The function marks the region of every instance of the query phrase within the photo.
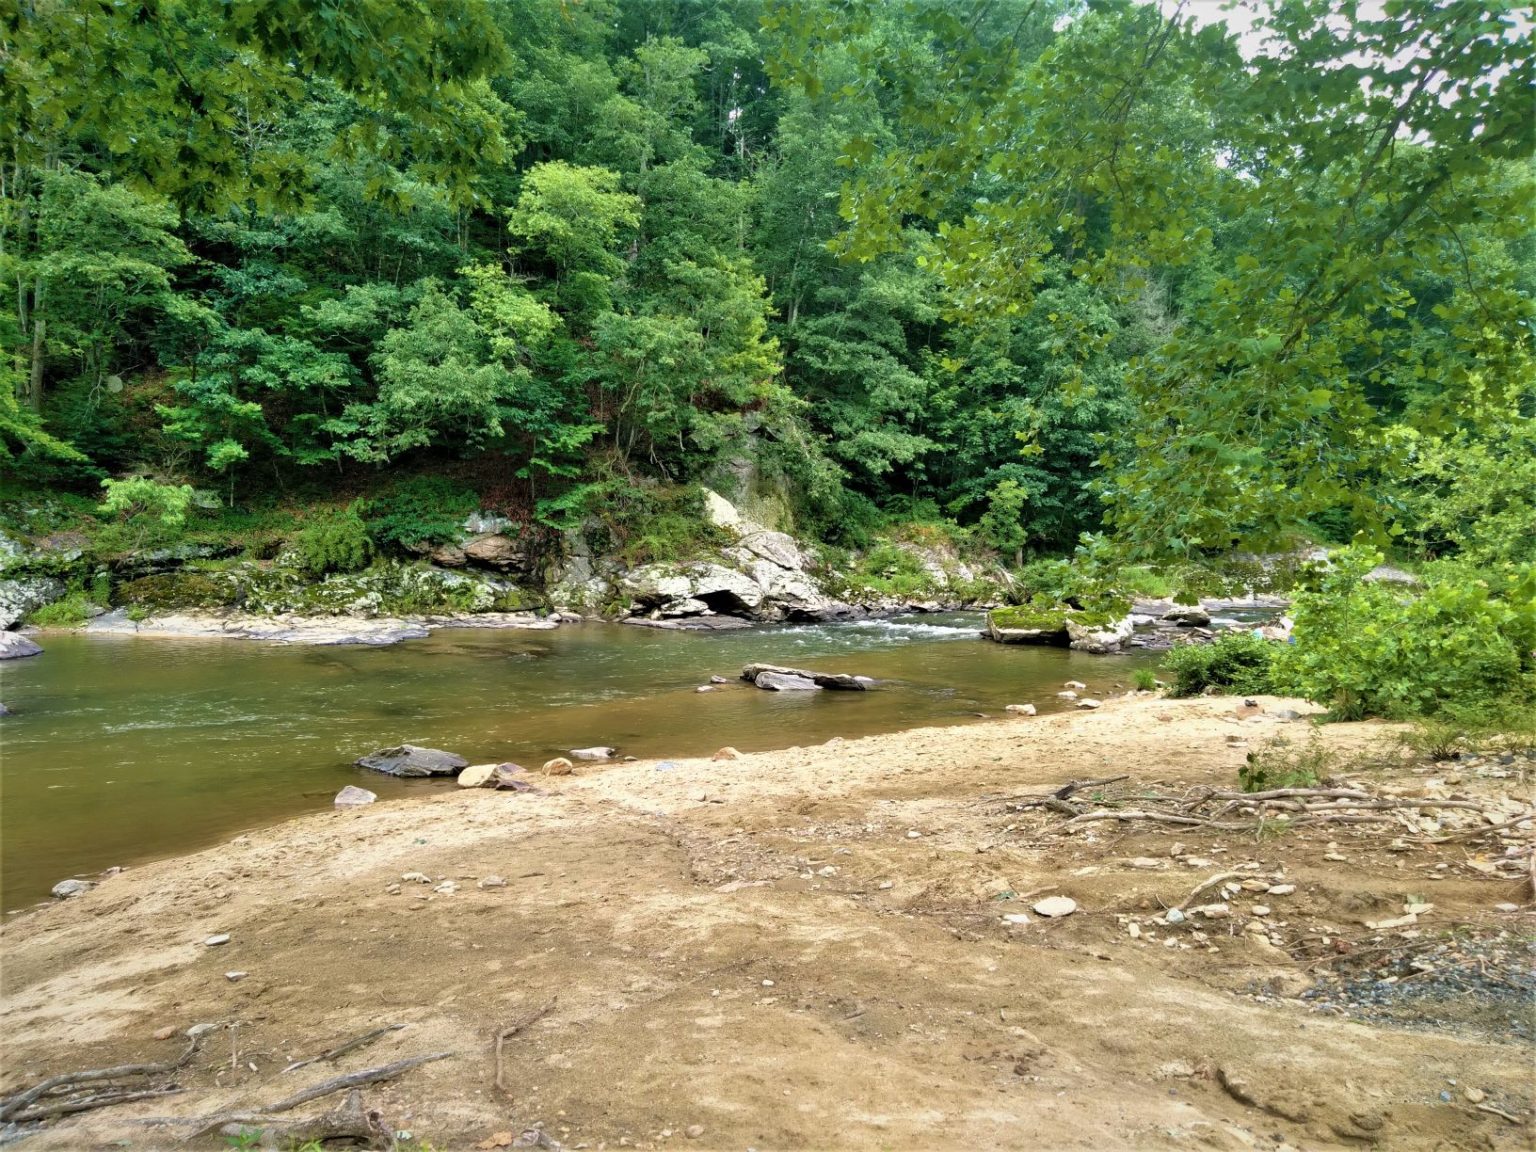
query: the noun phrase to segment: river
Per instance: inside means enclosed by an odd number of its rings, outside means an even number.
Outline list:
[[[1056,649],[997,645],[979,638],[980,616],[948,614],[843,624],[760,628],[707,635],[588,623],[544,631],[450,629],[388,648],[280,646],[234,641],[46,634],[43,656],[0,663],[0,698],[15,714],[0,720],[0,905],[9,910],[34,902],[65,877],[192,851],[254,827],[330,807],[333,793],[351,782],[390,798],[454,786],[447,780],[397,780],[353,767],[352,760],[379,747],[406,742],[452,750],[474,763],[510,760],[532,767],[575,746],[608,745],[640,758],[700,756],[727,744],[755,752],[927,725],[964,723],[1013,703],[1034,702],[1042,712],[1068,706],[1054,697],[1066,679],[1080,679],[1101,695],[1124,686],[1149,656],[1092,656]],[[735,680],[751,660],[872,676],[880,683],[870,692],[772,693]],[[713,673],[734,679],[711,693],[695,692]]]

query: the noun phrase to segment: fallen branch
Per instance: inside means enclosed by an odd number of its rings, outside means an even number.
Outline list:
[[[332,1061],[345,1054],[360,1048],[391,1032],[405,1029],[405,1024],[391,1024],[372,1031],[324,1052],[309,1059],[292,1063],[282,1070],[284,1074],[315,1063]]]
[[[227,1119],[223,1124],[220,1134],[237,1139],[248,1139],[253,1131],[257,1133],[262,1147],[294,1147],[320,1145],[329,1140],[364,1140],[369,1148],[390,1150],[395,1147],[394,1127],[384,1122],[381,1110],[364,1108],[360,1091],[353,1089],[341,1105],[313,1117],[295,1120],[273,1120],[263,1117],[243,1117]]]
[[[1483,1103],[1476,1105],[1476,1109],[1483,1112],[1498,1116],[1513,1124],[1523,1125],[1524,1121],[1520,1117],[1490,1104]]]
[[[302,1091],[262,1110],[267,1113],[281,1113],[314,1099],[345,1089],[390,1080],[415,1067],[454,1056],[455,1052],[441,1052],[428,1055],[409,1058],[387,1065],[352,1073],[329,1080]]]
[[[151,1077],[178,1070],[189,1062],[201,1044],[202,1036],[194,1037],[185,1052],[175,1060],[149,1064],[126,1065],[108,1068],[86,1070],[54,1076],[0,1101],[0,1121],[10,1120],[17,1113],[45,1095],[62,1088],[71,1088],[85,1084],[137,1076]]]
[[[1220,873],[1205,880],[1199,884],[1175,907],[1182,912],[1201,893],[1212,887],[1233,879],[1238,879],[1251,876],[1256,869],[1245,869]]]
[[[1492,825],[1462,831],[1435,838],[1427,839],[1426,843],[1437,844],[1466,839],[1474,839],[1488,833],[1499,831],[1536,819],[1536,809],[1531,809],[1516,818]]]
[[[1065,831],[1087,823],[1105,820],[1147,820],[1187,826],[1204,826],[1227,830],[1240,830],[1248,826],[1243,824],[1219,823],[1212,819],[1148,810],[1101,811],[1083,814],[1072,819],[1059,826],[1055,831]]]
[[[182,1093],[185,1089],[174,1085],[158,1089],[109,1092],[70,1101],[47,1102],[14,1114],[9,1118],[9,1122],[24,1123],[41,1121],[65,1115],[98,1109],[139,1100],[156,1098]]]
[[[552,999],[540,1008],[520,1018],[512,1024],[498,1032],[495,1043],[495,1086],[499,1091],[507,1092],[504,1082],[503,1057],[503,1049],[505,1041],[515,1036],[525,1028],[548,1014],[555,1007],[556,999]]]

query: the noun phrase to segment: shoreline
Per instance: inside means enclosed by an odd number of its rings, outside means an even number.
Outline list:
[[[366,1093],[394,1124],[445,1150],[539,1122],[565,1145],[685,1146],[714,1147],[824,1145],[829,1131],[850,1148],[926,1146],[937,1123],[955,1140],[980,1146],[1185,1146],[1193,1137],[1230,1147],[1257,1122],[1304,1147],[1343,1147],[1371,1135],[1393,1147],[1428,1148],[1473,1124],[1501,1148],[1520,1130],[1437,1097],[1447,1075],[1516,1110],[1532,1103],[1519,1048],[1467,1028],[1422,1033],[1318,1015],[1295,997],[1313,969],[1235,929],[1215,948],[1164,947],[1125,935],[1126,915],[1154,916],[1227,861],[1255,859],[1303,888],[1274,913],[1275,932],[1303,936],[1317,920],[1359,934],[1358,893],[1424,886],[1400,871],[1406,859],[1329,830],[1350,855],[1347,866],[1325,861],[1331,841],[1301,834],[1265,843],[1195,830],[1103,827],[1083,837],[1024,836],[994,798],[1127,772],[1148,786],[1230,784],[1249,750],[1280,734],[1300,740],[1306,726],[1273,715],[1296,702],[1265,699],[1260,717],[1236,718],[1233,699],[1115,698],[1098,710],[907,731],[720,760],[634,761],[532,779],[540,794],[461,790],[290,819],[201,851],[125,870],[87,893],[0,925],[7,1091],[50,1073],[161,1057],[184,1043],[150,1034],[241,1022],[184,1073],[185,1095],[71,1118],[29,1139],[40,1150],[124,1137],[136,1147],[168,1147],[184,1132],[135,1124],[136,1117],[197,1115],[284,1095],[312,1080],[433,1050],[457,1054]],[[1499,917],[1485,881],[1448,876],[1434,887],[1432,925]],[[387,1022],[407,1028],[323,1074],[281,1076],[284,1065]],[[1005,924],[998,895],[1038,890],[1073,896],[1079,911],[1065,920]],[[509,1048],[510,1097],[492,1089],[486,1036],[553,998],[557,1006]],[[1383,724],[1329,725],[1317,738],[1342,756],[1383,738]],[[1241,1078],[1274,1107],[1259,1111],[1198,1067]],[[1194,868],[1168,856],[1175,838],[1208,857]],[[1277,998],[1241,992],[1254,983],[1288,989]],[[1286,1106],[1276,1085],[1308,1102]]]

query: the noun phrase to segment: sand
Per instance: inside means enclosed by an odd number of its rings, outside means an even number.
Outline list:
[[[180,1144],[189,1128],[139,1122],[256,1107],[332,1076],[427,1052],[456,1052],[364,1094],[416,1146],[458,1150],[539,1124],[566,1148],[1387,1148],[1529,1148],[1531,1127],[1474,1107],[1464,1088],[1523,1121],[1532,1109],[1531,1047],[1472,1019],[1422,1027],[1376,1024],[1323,1013],[1299,997],[1316,973],[1316,939],[1367,939],[1361,919],[1432,888],[1431,932],[1462,924],[1530,933],[1532,917],[1493,906],[1524,899],[1518,879],[1432,865],[1466,858],[1464,843],[1388,852],[1385,837],[1316,831],[1271,838],[1106,822],[1067,836],[1047,833],[1048,813],[1010,813],[996,799],[1129,772],[1132,784],[1231,785],[1246,753],[1277,733],[1305,741],[1307,724],[1273,717],[1288,702],[1265,699],[1261,717],[1237,720],[1232,700],[1168,701],[1146,696],[1111,699],[1098,711],[927,729],[731,759],[578,766],[576,776],[535,779],[540,794],[462,790],[295,819],[196,854],[129,869],[81,897],[11,918],[0,932],[0,1030],[5,1090],[68,1070],[171,1057],[186,1046],[179,1031],[203,1022],[220,1025],[176,1081],[185,1093],[66,1119],[26,1140],[27,1149],[225,1147],[219,1135]],[[1205,925],[1205,941],[1154,926],[1158,910],[1239,861],[1297,884],[1295,895],[1266,898],[1279,947],[1243,929],[1244,916]],[[283,1073],[285,1065],[390,1022],[406,1026],[335,1062]],[[1346,755],[1391,737],[1381,725],[1326,725],[1319,738]],[[495,1088],[495,1033],[552,1000],[554,1008],[505,1045],[505,1092]],[[1028,909],[1045,894],[1072,897],[1074,914],[1048,921]],[[1479,785],[1529,801],[1530,785],[1517,777]]]

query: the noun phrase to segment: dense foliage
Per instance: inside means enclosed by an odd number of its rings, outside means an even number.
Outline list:
[[[451,538],[453,519],[474,504],[561,529],[594,514],[621,529],[659,483],[753,484],[779,491],[798,530],[857,547],[890,521],[951,519],[1011,561],[1069,550],[1083,533],[1109,532],[1119,550],[1162,559],[1366,532],[1418,555],[1529,563],[1535,514],[1531,43],[1515,4],[1390,0],[1376,16],[1351,1],[1280,0],[1261,6],[1248,40],[1174,5],[1028,0],[887,3],[873,0],[458,0],[320,5],[179,0],[147,6],[32,0],[0,16],[0,282],[0,464],[18,483],[94,495],[102,481],[194,488],[240,514],[284,494],[353,510],[305,531],[318,565],[360,564],[374,547],[417,550]],[[146,540],[175,517],[126,504],[111,514]],[[635,555],[655,553],[675,525],[632,540]]]

